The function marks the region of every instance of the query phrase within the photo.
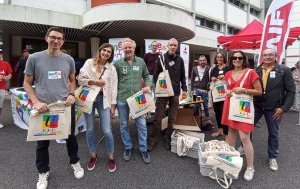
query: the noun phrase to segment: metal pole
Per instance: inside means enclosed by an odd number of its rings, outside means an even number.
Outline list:
[[[297,102],[299,109],[299,120],[298,124],[295,125],[300,126],[300,101]],[[300,61],[300,37],[298,37],[299,47],[299,63]],[[298,92],[296,89],[296,94]],[[297,100],[297,99],[296,98],[296,100]]]

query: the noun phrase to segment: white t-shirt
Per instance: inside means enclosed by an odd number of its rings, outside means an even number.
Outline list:
[[[197,66],[197,68],[200,80],[201,81],[204,75],[205,69],[206,67]]]

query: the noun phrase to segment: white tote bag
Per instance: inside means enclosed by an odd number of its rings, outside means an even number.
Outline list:
[[[67,139],[69,134],[70,134],[71,128],[71,106],[65,106],[63,102],[56,102],[58,103],[49,104],[49,111],[44,113],[39,113],[35,110],[31,110],[29,121],[29,125],[27,137],[27,141],[51,140],[62,139]]]
[[[171,81],[168,70],[166,70],[164,64],[163,65],[164,60],[164,56],[161,57],[163,57],[163,61],[160,56],[160,62],[163,70],[159,75],[156,84],[155,93],[155,97],[167,97],[174,96],[174,93]]]
[[[253,97],[252,95],[244,94],[238,94],[232,93],[232,95],[230,98],[229,117],[228,119],[230,120],[242,122],[252,124],[254,123],[254,114],[255,114],[254,110]],[[251,69],[249,69],[245,75],[243,79],[240,84],[240,87],[242,87]]]
[[[227,87],[226,81],[220,80],[215,81],[217,82],[211,82],[211,86],[210,87],[212,94],[212,98],[213,102],[218,102],[223,101],[225,100]]]
[[[138,92],[127,99],[127,101],[130,111],[130,113],[133,119],[134,119],[147,113],[155,109],[155,103],[152,94],[148,93],[143,93],[143,91],[140,91]]]
[[[95,100],[101,89],[101,87],[95,85],[91,85],[89,86],[80,86],[75,92],[75,96],[76,100],[75,104],[76,108],[84,112],[89,114],[92,112],[93,104]],[[103,70],[100,75],[99,80],[101,79],[106,69],[104,66]]]
[[[92,112],[93,104],[96,98],[99,93],[101,88],[95,85],[90,85],[92,86],[80,86],[75,92],[75,96],[76,100],[75,104],[76,108],[84,112],[89,114]]]

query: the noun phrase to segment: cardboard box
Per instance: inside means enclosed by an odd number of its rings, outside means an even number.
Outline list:
[[[174,129],[186,130],[193,131],[201,131],[200,128],[197,123],[193,115],[194,114],[194,110],[193,109],[181,108],[179,110],[178,108],[176,120],[173,126]]]

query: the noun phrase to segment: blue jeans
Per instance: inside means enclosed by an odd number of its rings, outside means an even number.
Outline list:
[[[121,101],[117,101],[117,105],[119,117],[120,126],[120,130],[122,141],[125,147],[125,149],[132,149],[133,145],[132,146],[132,141],[129,132],[128,124],[129,118],[129,107],[127,103],[128,102]],[[138,133],[139,147],[140,152],[146,152],[147,150],[147,132],[146,119],[143,115],[135,119],[135,124],[137,128]]]
[[[268,154],[269,158],[277,158],[279,153],[279,128],[281,121],[281,119],[277,120],[275,120],[271,117],[274,115],[275,111],[273,110],[263,110],[255,107],[255,117],[254,124],[255,126],[262,116],[263,114],[264,116],[267,124],[268,130]]]
[[[84,113],[84,117],[86,122],[86,138],[89,150],[92,154],[96,152],[96,145],[94,129],[95,110],[96,108],[98,112],[100,117],[100,123],[99,128],[100,126],[105,137],[106,144],[106,148],[108,155],[110,155],[114,153],[114,140],[111,128],[110,121],[110,108],[103,109],[103,97],[102,95],[98,95],[95,100],[93,104],[93,109],[91,113],[91,114]]]
[[[201,90],[197,89],[195,89],[196,94],[197,96],[201,96],[202,100],[204,101],[203,106],[204,104],[204,108],[205,116],[208,117],[209,117],[208,101],[208,92],[205,92]],[[199,104],[196,104],[194,107],[194,115],[197,116],[199,115]]]

